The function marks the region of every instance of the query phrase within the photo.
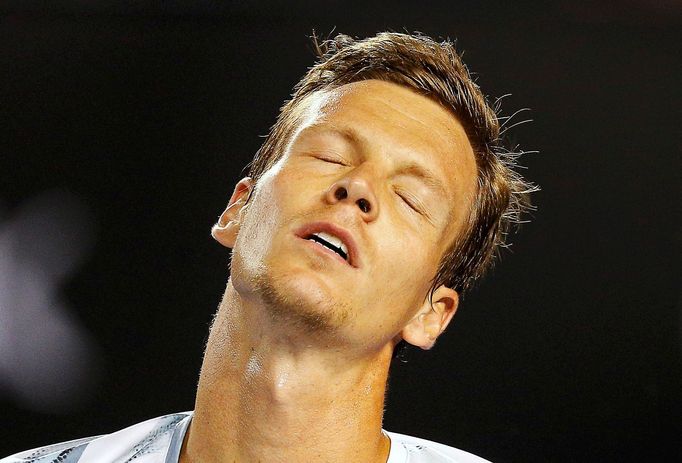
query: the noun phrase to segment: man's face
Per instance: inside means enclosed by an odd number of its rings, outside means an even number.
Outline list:
[[[299,322],[297,326],[329,335],[347,344],[378,348],[395,339],[422,307],[442,256],[463,229],[476,191],[476,167],[473,152],[460,122],[439,104],[400,85],[374,80],[352,83],[328,92],[319,92],[306,100],[303,119],[280,160],[260,178],[242,216],[232,258],[232,284],[243,297],[257,298],[283,319]],[[343,248],[337,253],[331,246]]]

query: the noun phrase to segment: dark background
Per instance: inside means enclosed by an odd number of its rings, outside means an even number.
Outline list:
[[[71,195],[86,204],[93,224],[93,248],[59,290],[76,320],[92,334],[100,354],[95,387],[62,412],[41,412],[0,394],[0,456],[40,445],[112,431],[157,415],[191,409],[207,330],[227,279],[228,252],[210,239],[209,230],[229,198],[234,184],[275,118],[279,105],[314,59],[308,38],[313,28],[326,36],[331,30],[363,37],[382,30],[418,30],[437,38],[454,37],[485,93],[495,97],[510,93],[502,105],[505,115],[528,106],[533,122],[514,129],[513,137],[524,149],[541,151],[524,158],[525,175],[543,188],[534,198],[538,209],[491,275],[465,300],[447,333],[431,353],[412,352],[392,372],[384,428],[454,445],[496,462],[669,461],[681,454],[682,348],[679,296],[680,72],[681,2],[643,0],[618,2],[556,1],[521,6],[515,2],[472,1],[410,2],[224,2],[9,2],[0,8],[0,198],[4,218],[12,218],[30,198],[47,191]]]

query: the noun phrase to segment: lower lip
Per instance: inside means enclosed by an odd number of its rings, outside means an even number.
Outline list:
[[[320,254],[325,256],[330,257],[339,262],[346,265],[351,265],[347,261],[343,259],[340,255],[333,251],[320,244],[315,241],[308,239],[300,238],[314,251]]]

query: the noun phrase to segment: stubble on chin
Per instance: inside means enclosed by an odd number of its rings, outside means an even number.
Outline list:
[[[287,323],[293,328],[303,330],[307,333],[317,333],[323,337],[333,336],[348,322],[351,316],[351,309],[338,301],[325,300],[320,294],[301,294],[291,288],[290,282],[279,279],[265,273],[260,273],[252,278],[252,287],[255,293],[259,294],[269,315],[273,321]]]

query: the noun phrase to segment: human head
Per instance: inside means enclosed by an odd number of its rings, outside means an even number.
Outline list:
[[[527,195],[535,188],[512,169],[519,154],[505,148],[501,139],[499,118],[471,76],[450,41],[439,43],[425,36],[386,32],[363,40],[355,40],[346,35],[337,35],[334,39],[315,44],[320,59],[296,85],[291,99],[284,104],[275,124],[250,165],[249,175],[255,183],[281,156],[301,119],[304,102],[317,92],[336,88],[357,81],[376,79],[396,83],[434,100],[453,113],[463,126],[474,152],[478,171],[477,192],[474,199],[466,229],[450,246],[442,259],[432,282],[432,290],[443,284],[462,294],[490,267],[498,248],[505,245],[507,233],[512,225],[529,206]]]
[[[432,347],[457,310],[459,294],[443,284],[429,292],[433,277],[449,244],[464,231],[476,191],[477,169],[474,154],[463,126],[453,114],[437,102],[395,83],[370,78],[313,94],[304,108],[304,115],[281,158],[260,177],[256,185],[248,176],[237,183],[229,205],[212,231],[218,242],[233,250],[227,300],[236,302],[221,305],[222,315],[234,314],[233,324],[243,323],[244,332],[274,335],[274,340],[289,338],[291,345],[319,346],[355,358],[391,354],[396,343],[402,341],[427,349]],[[245,323],[246,314],[265,314],[267,319]]]

